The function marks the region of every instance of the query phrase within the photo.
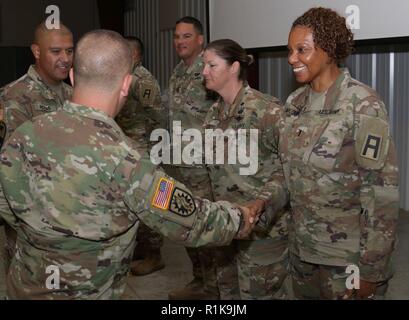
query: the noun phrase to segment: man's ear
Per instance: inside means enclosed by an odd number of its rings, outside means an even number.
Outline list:
[[[70,80],[72,86],[74,87],[74,72],[72,67],[69,72],[69,76]]]
[[[35,44],[32,44],[31,46],[31,50],[36,60],[39,60],[40,58],[40,49],[39,45]]]
[[[202,47],[204,43],[204,36],[203,35],[199,35],[199,42]]]
[[[127,74],[124,78],[122,83],[121,90],[121,95],[125,97],[128,96],[129,90],[131,84],[133,79],[131,74]]]

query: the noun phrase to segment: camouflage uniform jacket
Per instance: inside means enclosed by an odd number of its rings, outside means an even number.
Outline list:
[[[147,150],[149,143],[150,132],[156,127],[163,126],[160,119],[156,119],[157,114],[163,114],[161,107],[161,101],[160,88],[158,82],[150,72],[140,64],[136,64],[133,69],[132,76],[132,81],[127,100],[125,105],[115,119],[126,135],[137,142],[140,148]]]
[[[359,267],[361,279],[374,282],[383,280],[388,277],[390,257],[394,247],[398,214],[398,188],[397,184],[398,172],[396,155],[394,145],[390,136],[387,112],[383,103],[372,89],[353,79],[345,68],[334,83],[324,94],[312,101],[312,91],[309,85],[303,86],[290,95],[285,106],[286,118],[286,132],[288,147],[288,184],[291,196],[292,219],[295,236],[292,249],[301,259],[311,263],[340,266],[354,264]]]
[[[209,98],[208,93],[204,85],[204,81],[202,73],[204,66],[202,55],[199,55],[190,67],[187,66],[182,60],[175,68],[169,81],[169,126],[172,126],[173,121],[180,121],[182,132],[187,129],[201,129],[207,113],[210,107],[216,100]],[[181,166],[189,166],[204,167],[200,165],[187,165],[185,164]],[[182,142],[182,149],[187,145]]]
[[[61,101],[60,97],[41,79],[34,66],[32,65],[25,76],[2,88],[0,99],[0,109],[2,109],[2,116],[0,120],[0,147],[9,138],[16,128],[26,121],[38,115],[57,110],[63,106],[64,101]],[[72,87],[62,82],[62,89],[64,98],[69,99],[72,94]],[[0,189],[0,210],[9,210],[3,195]]]
[[[7,293],[10,298],[69,299],[85,298],[94,299],[119,298],[124,289],[126,277],[132,257],[138,217],[147,225],[174,240],[188,246],[199,246],[208,244],[223,245],[230,243],[240,227],[241,213],[226,202],[212,203],[206,200],[194,199],[187,189],[155,167],[146,155],[142,157],[134,148],[134,142],[125,136],[114,120],[101,111],[67,102],[61,110],[37,117],[19,127],[5,144],[0,157],[0,180],[13,213],[0,213],[17,232],[16,253],[12,261],[7,281]],[[59,288],[47,287],[47,270],[51,265],[59,270]]]
[[[6,138],[7,139],[17,127],[26,121],[33,118],[38,115],[57,110],[62,107],[64,102],[60,98],[41,78],[35,69],[36,68],[32,65],[24,76],[3,88],[3,89],[0,99],[0,103],[4,109],[4,120],[7,129]],[[66,100],[70,98],[72,94],[72,87],[62,82],[64,99]]]
[[[252,234],[252,239],[264,238],[268,232],[272,238],[276,240],[277,248],[272,254],[280,256],[286,251],[288,237],[286,221],[288,215],[284,207],[289,199],[283,172],[279,147],[280,132],[284,126],[283,108],[277,99],[244,85],[237,95],[232,105],[228,107],[221,98],[209,109],[204,125],[205,129],[222,129],[225,134],[217,136],[224,142],[224,164],[207,165],[209,169],[212,188],[215,200],[224,200],[241,204],[261,198],[267,202],[267,212],[261,216],[259,225]],[[241,130],[245,130],[247,140],[245,150],[234,152],[238,155],[242,152],[246,152],[258,166],[256,171],[247,175],[240,173],[240,169],[247,166],[236,161],[236,164],[229,164],[228,157],[229,147],[237,148],[230,138],[225,140],[226,133],[233,128],[236,138]],[[257,138],[258,153],[256,155],[249,147],[250,139]],[[255,136],[250,135],[250,130],[254,130]]]

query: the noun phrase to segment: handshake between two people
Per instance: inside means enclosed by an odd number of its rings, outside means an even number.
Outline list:
[[[242,214],[242,218],[240,227],[235,239],[247,239],[251,233],[258,221],[260,216],[263,212],[265,208],[265,201],[260,199],[255,200],[247,203],[243,205],[238,206]]]

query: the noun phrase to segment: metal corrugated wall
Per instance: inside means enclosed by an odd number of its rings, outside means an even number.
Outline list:
[[[159,42],[157,40],[157,36],[159,32],[159,0],[134,0],[132,1],[126,1],[124,25],[124,32],[126,36],[137,36],[144,42],[145,48],[144,65],[156,76],[159,74],[160,68]]]
[[[408,169],[409,157],[409,46],[401,47],[397,50],[393,49],[387,52],[379,53],[358,53],[349,57],[346,64],[350,71],[352,76],[375,89],[383,99],[389,111],[391,130],[397,149],[399,159],[400,181],[400,204],[402,209],[409,210],[409,169]],[[260,90],[277,97],[284,103],[290,92],[298,86],[294,80],[291,69],[288,64],[286,52],[280,52],[278,53],[262,53],[259,60]]]
[[[125,35],[132,35],[140,37],[144,43],[146,48],[144,64],[158,80],[163,92],[167,88],[169,79],[172,71],[178,61],[178,59],[173,47],[173,29],[165,30],[160,30],[159,25],[159,0],[127,0],[125,12]],[[201,21],[205,27],[207,23],[206,4],[206,0],[178,0],[178,4],[179,18],[189,15],[195,17]]]

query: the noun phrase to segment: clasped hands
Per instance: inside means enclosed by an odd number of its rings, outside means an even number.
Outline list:
[[[247,203],[243,205],[238,206],[242,214],[242,223],[240,229],[237,234],[235,238],[238,239],[244,239],[248,238],[254,227],[258,221],[259,217],[264,210],[265,206],[265,201],[260,199],[255,200]]]

